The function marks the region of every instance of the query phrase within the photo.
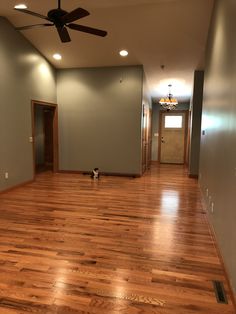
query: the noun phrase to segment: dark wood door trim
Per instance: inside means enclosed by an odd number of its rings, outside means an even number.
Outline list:
[[[53,103],[35,100],[31,100],[31,107],[32,127],[32,141],[33,155],[34,175],[34,179],[36,174],[35,167],[36,160],[35,143],[34,139],[35,135],[35,109],[36,105],[39,105],[47,107],[53,110],[54,111],[53,120],[53,172],[58,172],[58,108],[57,104]]]

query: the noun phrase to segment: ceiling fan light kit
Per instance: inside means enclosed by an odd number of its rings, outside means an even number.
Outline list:
[[[98,36],[104,37],[108,34],[106,31],[98,29],[73,23],[75,21],[84,17],[88,16],[90,13],[86,10],[82,8],[76,8],[70,12],[64,11],[66,10],[61,9],[61,2],[62,1],[58,0],[58,8],[50,10],[47,14],[47,16],[29,10],[24,7],[20,6],[15,6],[14,9],[20,12],[38,17],[47,21],[47,23],[30,25],[15,28],[18,30],[24,30],[43,27],[48,27],[55,26],[57,30],[58,34],[60,38],[63,43],[72,41],[67,29],[67,27],[73,30],[79,31],[87,33]]]

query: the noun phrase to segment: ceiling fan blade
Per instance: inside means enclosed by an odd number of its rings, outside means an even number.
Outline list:
[[[72,29],[75,30],[91,34],[99,36],[104,37],[107,35],[107,32],[102,30],[93,28],[86,26],[76,24],[70,23],[72,24],[68,24],[67,26]]]
[[[13,8],[19,12],[21,12],[35,16],[43,19],[49,20],[48,17],[35,12],[30,11],[26,9],[21,9]]]
[[[47,26],[45,27],[49,26],[53,26],[55,24],[44,23],[46,24],[37,24],[24,26],[20,27],[17,27],[14,29],[19,30],[25,30],[29,29],[38,28],[44,27]]]
[[[82,8],[78,8],[68,13],[62,17],[62,21],[65,23],[69,23],[82,18],[88,16],[90,13],[84,9]]]
[[[67,30],[66,27],[60,27],[62,28],[57,27],[57,30],[61,40],[63,43],[68,42],[72,41],[71,40],[71,39]]]

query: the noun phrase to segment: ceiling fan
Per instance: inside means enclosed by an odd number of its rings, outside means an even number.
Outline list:
[[[60,38],[63,43],[72,41],[68,32],[67,27],[74,30],[83,32],[103,37],[107,35],[106,31],[86,26],[76,24],[72,22],[87,16],[90,14],[88,11],[82,8],[77,8],[68,13],[66,10],[61,9],[61,0],[58,0],[58,8],[50,10],[47,14],[47,16],[42,15],[38,13],[27,10],[28,9],[15,8],[15,10],[28,14],[35,16],[48,21],[48,23],[31,25],[24,26],[20,27],[16,27],[17,30],[24,30],[42,27],[48,27],[55,26]]]

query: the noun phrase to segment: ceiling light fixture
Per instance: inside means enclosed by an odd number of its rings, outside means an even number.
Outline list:
[[[55,53],[53,56],[54,59],[57,60],[61,60],[62,58],[62,57],[59,53]]]
[[[17,9],[27,9],[27,6],[24,4],[17,4],[19,5],[15,5],[14,8]]]
[[[161,98],[161,100],[159,102],[162,107],[168,111],[176,109],[178,102],[176,98],[173,98],[173,94],[171,93],[171,89],[172,85],[170,84],[168,86],[169,88],[169,92],[167,97],[165,98]]]
[[[122,50],[118,53],[123,57],[126,57],[128,55],[128,51],[124,50]]]

